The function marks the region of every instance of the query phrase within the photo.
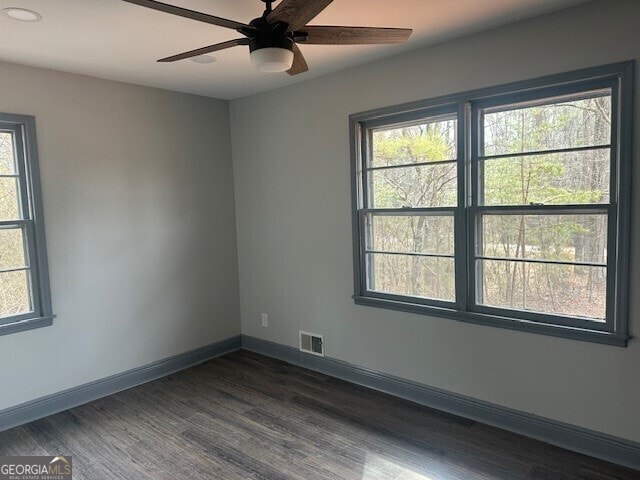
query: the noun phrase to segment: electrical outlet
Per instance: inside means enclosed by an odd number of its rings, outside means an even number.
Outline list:
[[[264,313],[262,313],[261,316],[262,327],[268,327],[269,318],[268,314]]]

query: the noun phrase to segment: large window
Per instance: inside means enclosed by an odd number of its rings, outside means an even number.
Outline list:
[[[632,63],[624,63],[586,70],[351,116],[353,146],[355,303],[448,317],[468,321],[626,346],[627,285]]]
[[[53,317],[49,292],[44,231],[40,193],[35,135],[35,124],[32,117],[0,114],[0,335],[52,324]]]

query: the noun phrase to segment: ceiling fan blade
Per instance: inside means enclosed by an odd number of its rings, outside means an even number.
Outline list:
[[[183,17],[211,24],[232,29],[246,28],[249,26],[242,23],[227,19],[210,15],[203,13],[163,3],[153,0],[123,0],[127,2],[155,10]]]
[[[412,29],[392,28],[364,27],[332,26],[305,26],[299,30],[308,34],[307,40],[302,43],[310,44],[337,45],[390,44],[406,43],[412,32]]]
[[[249,45],[249,39],[245,38],[240,38],[200,48],[165,58],[158,60],[158,62],[166,63],[167,62],[172,62],[189,58],[213,52],[240,45]]]
[[[309,70],[305,59],[301,51],[298,46],[294,44],[293,48],[294,54],[294,58],[292,67],[287,71],[288,74],[293,76],[298,74],[303,73]]]
[[[330,4],[334,0],[282,0],[267,17],[267,21],[271,24],[281,21],[289,24],[289,30],[294,31],[300,29],[314,18]]]

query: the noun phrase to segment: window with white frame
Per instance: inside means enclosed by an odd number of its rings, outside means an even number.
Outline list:
[[[0,335],[43,326],[50,325],[53,319],[49,289],[47,265],[35,135],[35,123],[32,117],[17,115],[0,114]]]
[[[355,303],[453,318],[465,321],[626,346],[626,326],[630,159],[631,91],[633,64],[629,62],[491,88],[352,116]]]

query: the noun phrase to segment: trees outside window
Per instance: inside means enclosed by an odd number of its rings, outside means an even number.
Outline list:
[[[626,269],[629,184],[630,64],[619,64],[542,79],[352,116],[354,199],[355,302],[482,323],[618,344],[626,344]]]

